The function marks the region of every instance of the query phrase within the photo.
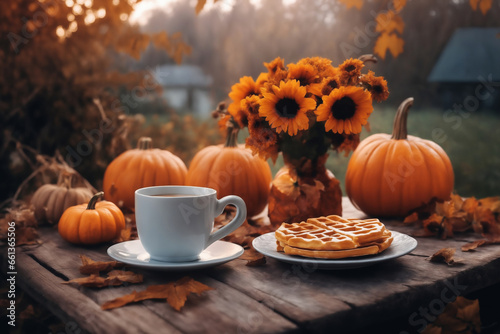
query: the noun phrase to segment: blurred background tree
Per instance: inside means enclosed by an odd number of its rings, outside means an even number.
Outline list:
[[[212,105],[226,98],[231,86],[246,74],[256,78],[264,68],[262,64],[280,56],[288,63],[310,56],[328,57],[337,65],[347,58],[372,53],[379,34],[374,32],[376,16],[389,8],[393,0],[294,0],[229,0],[209,1],[197,16],[195,9],[197,0],[17,0],[0,2],[0,173],[7,176],[0,185],[0,201],[11,196],[32,168],[20,152],[18,143],[34,148],[36,152],[52,156],[57,152],[98,188],[105,166],[118,154],[133,145],[139,136],[146,134],[154,137],[155,146],[168,149],[179,155],[188,164],[195,151],[204,146],[221,140],[215,123],[174,108],[161,92],[163,87],[157,82],[159,66],[181,62],[201,67],[212,80]],[[432,130],[443,128],[448,139],[440,143],[450,155],[457,175],[457,189],[461,195],[493,195],[500,185],[500,145],[487,145],[499,141],[498,112],[481,107],[456,129],[442,116],[452,105],[443,105],[438,84],[428,82],[427,77],[454,31],[464,27],[497,27],[500,20],[500,2],[494,1],[487,12],[471,9],[471,0],[400,0],[406,4],[399,14],[404,22],[404,50],[396,59],[389,53],[378,64],[370,66],[387,79],[391,93],[389,100],[378,106],[371,119],[372,132],[389,131],[396,106],[406,97],[414,95],[416,103],[410,117],[410,133],[434,140]],[[348,158],[330,157],[330,167],[342,181]],[[152,10],[144,13],[137,10],[145,3],[151,4]],[[363,4],[361,8],[345,6],[350,2]],[[462,103],[463,94],[451,102]]]

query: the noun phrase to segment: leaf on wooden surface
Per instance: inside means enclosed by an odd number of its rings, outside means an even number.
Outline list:
[[[500,197],[491,197],[480,199],[479,200],[473,197],[463,199],[460,195],[452,194],[450,200],[442,202],[432,201],[427,205],[420,208],[405,218],[404,223],[410,223],[417,222],[422,224],[424,231],[424,235],[428,236],[432,235],[444,238],[453,236],[454,232],[464,232],[473,229],[474,232],[482,234],[487,240],[493,240],[500,239]]]
[[[116,261],[95,261],[84,255],[80,255],[80,257],[82,264],[79,269],[81,274],[87,275],[94,274],[99,274],[99,272],[105,272],[117,268],[124,266],[124,264]]]
[[[447,333],[480,333],[481,331],[480,309],[478,300],[470,300],[460,296],[453,302],[448,304],[440,315],[422,331],[422,334]]]
[[[389,50],[394,58],[400,55],[403,51],[404,44],[404,40],[393,33],[390,34],[384,33],[378,37],[374,47],[374,52],[383,59],[385,59],[387,50],[388,52]]]
[[[453,257],[456,251],[456,249],[454,248],[443,248],[438,251],[428,258],[431,262],[444,263],[451,265],[462,263],[462,259]]]
[[[363,8],[364,0],[339,0],[339,2],[343,3],[347,8],[348,9],[352,8],[356,8],[357,10],[361,10],[362,6]]]
[[[132,228],[125,228],[120,231],[120,234],[116,240],[115,240],[117,243],[120,242],[128,241],[132,239]]]
[[[206,0],[198,0],[195,8],[195,11],[197,15],[202,11],[206,3]]]
[[[259,266],[266,264],[266,260],[265,256],[257,251],[252,247],[250,248],[245,250],[244,254],[238,259],[246,260],[247,262],[246,266],[254,267]]]
[[[16,246],[37,244],[38,240],[38,233],[36,229],[32,227],[23,227],[16,229]]]
[[[99,288],[113,286],[119,286],[126,282],[127,283],[132,283],[134,284],[143,282],[143,275],[128,271],[114,270],[109,272],[107,277],[103,277],[95,274],[90,275],[90,276],[73,279],[62,283],[67,284],[75,283],[81,286]]]
[[[406,6],[407,0],[393,0],[393,7],[396,12],[399,12]]]
[[[130,294],[114,299],[105,303],[100,307],[104,310],[107,310],[124,306],[128,304],[149,299],[166,299],[167,303],[173,307],[176,311],[180,311],[183,306],[184,306],[188,296],[192,293],[199,295],[205,291],[212,290],[214,289],[189,277],[184,277],[175,282],[171,282],[163,285],[153,285],[146,288],[148,289],[138,292],[134,291]]]
[[[500,244],[500,237],[497,238],[485,239],[478,240],[465,244],[461,247],[461,250],[465,252],[474,250],[478,248],[479,247],[487,245]]]

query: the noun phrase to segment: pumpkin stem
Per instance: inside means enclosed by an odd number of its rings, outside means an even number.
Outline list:
[[[105,193],[101,191],[101,192],[96,193],[90,200],[87,207],[87,210],[94,210],[97,202],[104,194]]]
[[[407,139],[408,132],[407,129],[407,120],[409,109],[413,104],[414,100],[413,96],[404,100],[400,105],[397,110],[396,117],[395,115],[394,121],[393,130],[391,139],[395,139],[398,140],[403,139]]]
[[[147,150],[152,148],[152,139],[149,137],[140,137],[138,141],[137,148],[141,150]]]
[[[361,55],[358,59],[362,61],[364,63],[370,62],[377,63],[378,59],[372,54],[363,54],[365,55]]]
[[[239,130],[238,128],[232,125],[231,126],[231,121],[229,126],[228,124],[227,130],[225,147],[237,147],[237,137]]]

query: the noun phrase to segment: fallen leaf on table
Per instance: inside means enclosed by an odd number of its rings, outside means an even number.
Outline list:
[[[75,283],[82,286],[99,288],[111,286],[119,286],[126,282],[135,284],[136,283],[141,283],[143,280],[143,275],[134,273],[135,272],[127,271],[114,270],[114,271],[109,272],[107,277],[102,277],[95,274],[86,277],[78,278],[62,283],[65,284]]]
[[[253,248],[248,248],[250,249],[246,249],[242,256],[239,257],[239,259],[246,260],[247,262],[246,266],[248,266],[252,267],[259,266],[266,264],[266,260],[265,256],[257,251]]]
[[[95,261],[84,255],[80,255],[80,257],[82,264],[79,269],[81,274],[87,275],[94,274],[98,275],[100,272],[104,272],[109,271],[116,268],[124,266],[124,264],[116,261],[105,261],[107,262],[99,261]]]
[[[16,246],[37,244],[38,237],[39,237],[37,232],[35,228],[33,227],[22,227],[17,229],[16,230]]]
[[[447,305],[442,313],[430,324],[422,332],[422,334],[445,333],[462,333],[467,334],[480,333],[481,329],[480,310],[478,300],[469,300],[459,295],[455,301]]]
[[[477,249],[477,247],[488,245],[499,244],[500,242],[500,237],[496,237],[498,238],[488,239],[484,239],[478,240],[465,244],[461,247],[461,250],[465,252]]]
[[[432,262],[445,263],[449,265],[453,265],[457,264],[462,263],[462,259],[458,258],[454,258],[454,253],[455,255],[456,249],[454,248],[443,248],[438,251],[432,255],[429,259]]]
[[[163,285],[151,285],[145,290],[138,292],[134,291],[130,294],[114,299],[105,303],[100,307],[104,310],[107,310],[124,306],[128,304],[149,299],[166,299],[167,303],[173,307],[176,311],[180,311],[185,304],[186,301],[189,294],[194,293],[198,295],[205,291],[212,290],[214,289],[189,277],[184,277],[175,282],[171,282]]]

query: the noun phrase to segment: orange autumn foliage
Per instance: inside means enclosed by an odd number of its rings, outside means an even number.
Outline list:
[[[182,277],[180,280],[161,285],[152,285],[147,287],[147,289],[139,292],[134,291],[130,294],[120,297],[104,303],[101,307],[103,310],[107,310],[124,306],[128,304],[150,299],[166,299],[167,303],[178,312],[184,306],[188,296],[192,293],[200,295],[204,291],[212,290],[214,289],[189,277]]]
[[[423,236],[437,236],[443,239],[449,237],[453,237],[456,232],[473,231],[482,235],[487,240],[480,240],[463,246],[464,251],[472,250],[480,246],[500,242],[500,197],[490,197],[481,199],[477,199],[473,197],[465,198],[452,193],[450,200],[442,202],[433,201],[427,205],[420,208],[405,218],[405,223],[416,223],[421,225],[423,229]]]

